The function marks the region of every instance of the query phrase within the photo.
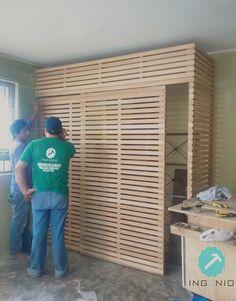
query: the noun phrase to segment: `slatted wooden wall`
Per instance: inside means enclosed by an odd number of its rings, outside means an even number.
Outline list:
[[[79,190],[81,179],[80,171],[81,153],[80,147],[81,143],[80,137],[81,137],[80,131],[81,125],[81,110],[80,97],[73,95],[75,96],[69,96],[45,97],[40,100],[40,112],[42,112],[40,120],[40,133],[43,137],[44,133],[44,119],[51,116],[55,116],[59,117],[62,122],[64,127],[69,130],[69,140],[72,140],[72,137],[76,148],[76,155],[72,161],[70,170],[69,179],[70,200],[66,226],[65,229],[65,236],[66,242],[69,247],[74,250],[79,250],[80,246],[80,197]]]
[[[198,90],[207,97],[202,87],[209,89],[210,78],[196,89],[197,81],[202,74],[194,75],[198,69],[205,70],[194,44],[173,47],[89,62],[37,70],[36,78],[36,95],[40,97],[42,117],[57,115],[69,130],[69,137],[76,145],[77,153],[72,162],[70,174],[70,205],[66,228],[66,240],[69,248],[80,252],[151,272],[164,274],[164,252],[165,166],[165,93],[167,84],[189,83],[190,90],[189,113],[188,172],[188,196],[201,186],[192,184],[199,172],[196,162],[206,157],[192,155],[196,147],[200,147],[193,124],[201,119],[201,109],[195,110],[198,99]],[[202,176],[210,175],[210,164],[202,163],[199,167],[203,166]],[[202,134],[204,142],[208,137]],[[210,127],[211,120],[205,125]]]
[[[68,97],[54,97],[49,100],[45,97],[40,103],[45,117],[52,115],[60,117],[64,124],[70,128],[70,139],[76,144],[77,153],[71,164],[70,179],[70,207],[66,229],[66,239],[69,246],[73,249],[88,254],[152,272],[163,273],[163,234],[164,212],[164,146],[165,130],[164,126],[165,110],[165,88],[149,88],[97,93]],[[67,107],[60,106],[67,102]]]
[[[188,83],[193,77],[194,73],[194,52],[195,48],[194,44],[188,44],[179,46],[165,48],[157,50],[122,56],[88,62],[38,70],[36,77],[36,95],[40,97],[58,95],[64,95],[112,90],[116,89],[135,88],[142,86],[174,84],[184,82]]]
[[[212,162],[212,141],[213,135],[212,131],[213,127],[213,86],[214,70],[213,61],[204,53],[198,49],[195,49],[195,60],[194,79],[189,84],[189,113],[188,134],[189,138],[188,147],[188,197],[195,196],[200,191],[206,190],[211,184]]]

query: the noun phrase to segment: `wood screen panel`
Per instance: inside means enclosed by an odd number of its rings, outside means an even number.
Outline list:
[[[137,96],[133,95],[121,99],[121,112],[120,147],[119,151],[120,155],[120,185],[118,186],[120,197],[120,203],[118,209],[119,217],[119,242],[118,246],[121,260],[128,263],[132,266],[139,267],[144,267],[148,271],[163,273],[164,249],[164,175],[165,115],[165,89],[150,88],[146,90],[140,90]]]
[[[161,87],[99,93],[66,97],[50,97],[50,102],[45,97],[41,102],[41,109],[45,117],[53,115],[60,117],[64,122],[65,127],[69,128],[70,139],[75,143],[77,151],[76,157],[72,161],[70,172],[70,204],[66,227],[66,241],[69,248],[90,255],[155,273],[163,273],[164,251],[163,245],[164,209],[164,146],[165,128],[164,124],[165,112],[165,89]],[[61,104],[64,104],[64,110],[60,109]]]
[[[164,184],[165,130],[165,89],[168,85],[187,84],[189,88],[188,120],[187,189],[188,199],[211,184],[212,120],[213,65],[210,58],[192,44],[188,44],[115,57],[50,68],[39,69],[36,73],[36,95],[41,97],[42,112],[45,116],[54,115],[60,117],[69,130],[70,138],[76,145],[78,151],[71,164],[70,179],[70,205],[66,228],[67,244],[71,249],[126,265],[153,272],[163,273],[163,248],[164,225],[163,221],[165,192]]]
[[[194,196],[199,192],[208,189],[211,184],[212,164],[212,141],[213,135],[212,131],[213,125],[213,88],[214,70],[213,63],[208,56],[196,48],[195,53],[195,65],[194,80],[190,83],[189,90],[189,121],[188,134],[189,138],[188,149],[188,197]]]
[[[81,102],[83,103],[82,116],[84,123],[83,133],[81,139],[81,176],[82,180],[81,185],[81,252],[126,265],[157,273],[163,273],[163,219],[164,197],[163,193],[164,181],[164,160],[163,156],[164,142],[165,90],[158,88],[146,88],[148,89],[131,90],[102,93],[81,96]]]
[[[193,77],[194,67],[194,54],[195,44],[182,45],[155,50],[120,56],[68,65],[57,67],[39,69],[36,74],[36,92],[37,96],[64,95],[113,90],[132,88],[136,88],[142,86],[149,86],[155,84],[163,85],[188,82]]]
[[[78,96],[63,96],[59,97],[55,97],[45,98],[40,99],[40,110],[41,114],[40,123],[39,127],[41,136],[44,136],[44,119],[51,116],[57,116],[62,122],[64,127],[69,130],[69,137],[71,141],[73,135],[73,142],[75,145],[77,151],[75,157],[71,160],[69,178],[70,200],[69,208],[67,216],[67,220],[65,228],[65,237],[66,243],[71,249],[79,251],[80,247],[80,195],[78,192],[78,186],[80,182],[80,174],[78,170],[80,162],[80,115],[81,109],[80,104]]]

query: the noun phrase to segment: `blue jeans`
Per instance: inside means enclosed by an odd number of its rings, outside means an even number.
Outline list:
[[[12,209],[12,219],[10,227],[9,251],[11,256],[15,256],[17,253],[22,252],[29,253],[31,249],[31,245],[32,237],[31,232],[29,227],[30,221],[30,202],[24,200],[24,197],[20,191],[16,190],[10,193],[9,199]]]
[[[50,228],[52,243],[52,255],[55,272],[55,276],[60,276],[65,274],[67,267],[67,254],[64,241],[64,229],[68,205],[68,196],[60,193],[48,191],[44,192],[36,192],[33,194],[32,201],[32,206],[33,226],[32,224],[33,236],[32,247],[30,265],[29,272],[32,276],[36,277],[41,275],[46,261],[47,243],[47,233],[50,224]]]

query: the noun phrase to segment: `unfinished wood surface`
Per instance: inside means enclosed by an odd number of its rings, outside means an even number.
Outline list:
[[[165,94],[166,86],[170,85],[185,84],[189,89],[188,111],[185,110],[182,119],[178,116],[181,124],[187,123],[188,146],[187,159],[187,169],[188,175],[187,192],[189,198],[209,185],[211,180],[212,104],[212,88],[213,70],[212,63],[202,51],[197,50],[194,43],[94,61],[57,67],[38,69],[36,76],[36,95],[40,97],[42,118],[53,115],[58,116],[69,131],[69,137],[74,143],[77,149],[77,153],[71,164],[69,183],[70,189],[70,205],[66,228],[66,239],[68,247],[86,254],[156,273],[163,273],[164,243],[164,215],[165,183],[165,143],[166,113]]]
[[[194,196],[199,192],[207,189],[211,184],[212,162],[212,141],[213,135],[212,131],[213,127],[213,81],[214,73],[213,62],[201,51],[195,48],[195,64],[194,81],[189,84],[189,116],[188,131],[189,135],[188,150],[188,198]]]
[[[39,69],[36,74],[36,92],[37,96],[46,96],[75,94],[89,92],[105,91],[111,89],[137,88],[141,85],[157,85],[170,84],[178,82],[187,82],[193,77],[194,67],[194,44],[188,44],[179,46],[171,47],[122,56],[81,63],[62,66],[59,67]]]
[[[163,85],[170,85],[184,83],[189,84],[188,134],[188,197],[190,198],[200,191],[207,188],[211,184],[212,121],[213,75],[214,77],[213,63],[205,53],[196,48],[194,44],[188,44],[122,56],[50,68],[39,69],[36,74],[36,95],[44,97],[56,95],[57,96],[88,93],[103,91],[123,90],[129,88],[134,88]],[[91,112],[88,119],[100,118],[102,121],[102,116],[97,116],[96,112]],[[159,129],[149,134],[151,140]],[[145,111],[145,103],[143,103],[143,109],[142,113],[148,115]],[[111,117],[113,116],[107,116],[107,126]],[[130,121],[127,115],[127,126]]]
[[[41,117],[39,121],[40,135],[44,137],[44,119],[51,116],[57,116],[62,121],[63,125],[66,129],[70,129],[76,125],[76,133],[75,137],[73,137],[77,152],[74,159],[72,159],[71,165],[71,169],[69,175],[69,179],[70,201],[68,213],[67,218],[67,223],[65,229],[65,235],[66,243],[74,250],[79,250],[80,246],[80,195],[76,189],[73,183],[79,183],[80,175],[74,171],[73,167],[77,165],[80,160],[80,140],[76,138],[80,135],[80,128],[77,126],[80,125],[80,110],[80,105],[78,99],[78,97],[74,96],[61,96],[63,97],[45,98],[40,99],[40,107]],[[72,116],[72,104],[73,102],[77,103],[77,109],[75,109]],[[72,137],[73,131],[69,130],[69,138],[71,141]]]
[[[110,92],[96,93],[83,95],[41,98],[41,108],[44,117],[55,115],[62,119],[64,126],[69,129],[69,138],[76,145],[77,153],[71,164],[70,175],[70,203],[65,232],[67,245],[74,250],[78,250],[83,253],[152,272],[163,274],[164,268],[163,242],[164,212],[164,185],[165,105],[165,88],[156,87]]]
[[[231,217],[227,217],[221,218],[215,216],[215,212],[212,210],[208,210],[200,208],[194,208],[190,210],[182,210],[181,208],[181,204],[179,204],[169,208],[169,211],[173,212],[180,213],[187,216],[187,221],[192,224],[210,228],[229,229],[236,231],[236,218],[235,216]],[[199,201],[188,201],[188,205],[192,206],[196,205]]]

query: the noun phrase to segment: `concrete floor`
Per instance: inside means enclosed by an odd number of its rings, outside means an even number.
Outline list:
[[[69,263],[73,271],[62,280],[54,280],[52,272],[52,268],[49,257],[44,276],[38,279],[32,279],[28,276],[27,271],[28,264],[27,260],[12,261],[7,255],[1,255],[0,260],[0,301],[72,301],[165,301],[174,298],[183,301],[188,301],[191,299],[189,294],[185,290],[181,288],[181,274],[180,267],[172,265],[171,266],[164,277],[136,270],[86,256],[82,256],[73,252],[69,252]]]

